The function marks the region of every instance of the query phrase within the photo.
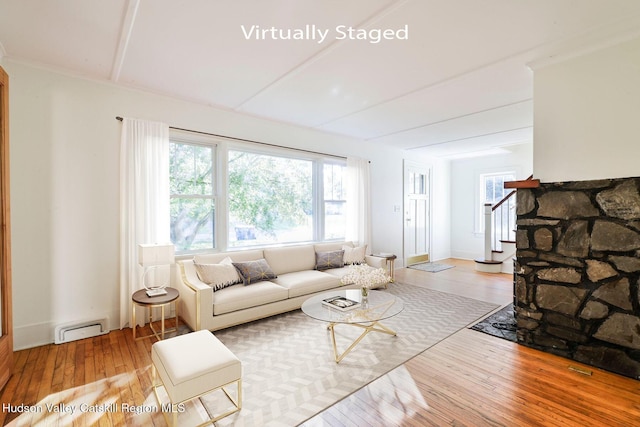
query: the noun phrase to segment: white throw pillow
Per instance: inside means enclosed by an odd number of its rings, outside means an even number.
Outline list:
[[[366,245],[357,247],[352,247],[344,245],[342,248],[344,251],[344,265],[364,264],[365,262]]]
[[[226,257],[217,264],[199,264],[194,261],[197,274],[201,281],[212,286],[214,292],[223,288],[243,282],[239,275],[230,258]]]

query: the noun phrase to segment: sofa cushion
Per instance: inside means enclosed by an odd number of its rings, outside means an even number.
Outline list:
[[[249,286],[245,286],[241,284],[231,286],[214,293],[213,296],[213,314],[218,315],[244,309],[249,308],[287,299],[289,293],[287,289],[269,281],[262,281]]]
[[[344,250],[337,251],[316,252],[316,264],[315,269],[320,271],[329,269],[334,268],[340,268],[344,266]]]
[[[316,270],[307,270],[296,272],[288,273],[281,275],[276,279],[273,282],[288,290],[288,294],[289,298],[296,297],[334,288],[341,286],[339,277]]]
[[[366,245],[353,248],[345,245],[341,248],[344,250],[344,264],[346,265],[361,264],[365,264]]]
[[[235,284],[242,283],[242,280],[239,275],[230,258],[227,257],[217,264],[200,264],[193,262],[198,276],[201,281],[212,286],[214,292],[216,291]]]
[[[330,274],[336,277],[341,280],[344,276],[350,272],[350,267],[352,266],[343,266],[345,267],[325,270],[324,273]]]
[[[309,270],[313,270],[315,266],[315,251],[313,245],[301,245],[297,246],[293,246],[264,249],[264,257],[267,261],[273,270],[278,276],[282,274],[299,271]]]

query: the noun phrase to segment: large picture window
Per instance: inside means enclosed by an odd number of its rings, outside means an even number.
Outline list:
[[[170,150],[171,238],[178,254],[282,244],[345,239],[346,231],[346,160],[283,149],[259,149],[228,142],[224,139],[192,140],[187,137],[171,138]]]

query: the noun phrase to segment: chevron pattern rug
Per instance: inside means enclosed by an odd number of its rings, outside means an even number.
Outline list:
[[[299,310],[216,332],[216,336],[243,362],[243,406],[241,411],[216,422],[217,426],[251,427],[256,426],[296,426],[454,333],[499,307],[493,304],[404,284],[392,283],[387,291],[403,299],[406,308],[399,315],[381,322],[397,332],[396,337],[375,332],[368,334],[339,364],[335,363],[327,324],[310,318]],[[212,416],[229,408],[228,399],[219,391],[201,398],[203,408],[196,409],[204,416],[205,410]],[[361,333],[361,329],[345,325],[337,325],[336,330],[338,349],[342,351]]]

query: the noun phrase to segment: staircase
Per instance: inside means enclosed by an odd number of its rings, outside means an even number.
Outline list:
[[[480,259],[476,259],[476,270],[491,273],[513,273],[513,261],[516,251],[516,190],[513,190],[495,205],[487,204],[484,205],[484,218],[485,232],[484,257]],[[532,175],[526,181],[532,181]]]

